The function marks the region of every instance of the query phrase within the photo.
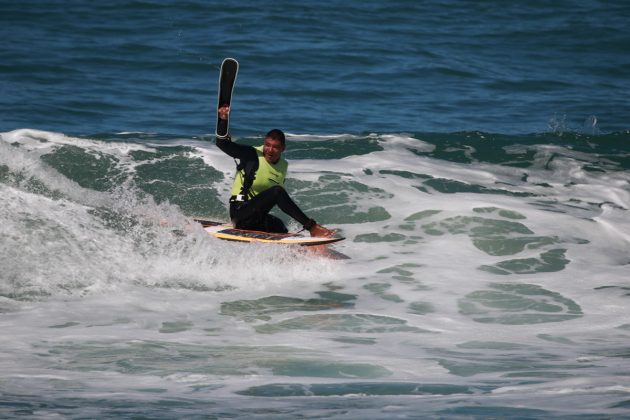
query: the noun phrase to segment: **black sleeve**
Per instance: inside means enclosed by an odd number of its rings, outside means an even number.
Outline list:
[[[258,156],[255,148],[251,146],[247,145],[238,144],[231,141],[231,139],[228,135],[227,137],[216,137],[216,144],[223,152],[232,157],[241,160],[257,160]]]

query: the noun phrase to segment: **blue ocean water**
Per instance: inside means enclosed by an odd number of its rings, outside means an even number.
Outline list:
[[[217,70],[223,58],[230,55],[242,62],[234,113],[237,123],[234,129],[250,134],[274,125],[296,133],[434,132],[473,131],[520,134],[547,131],[550,124],[577,130],[597,128],[605,132],[628,130],[629,63],[627,22],[630,12],[624,1],[565,1],[551,2],[533,1],[526,4],[498,2],[446,1],[281,2],[147,1],[114,1],[90,5],[80,1],[43,3],[38,1],[2,2],[1,94],[2,131],[28,127],[73,134],[130,131],[185,134],[211,133]]]
[[[489,2],[455,1],[272,1],[246,2],[183,1],[0,2],[0,329],[0,417],[51,418],[621,418],[630,416],[629,356],[630,176],[630,30],[630,5],[623,1]],[[241,62],[230,119],[234,140],[256,146],[271,127],[288,132],[289,192],[310,217],[341,232],[347,239],[331,247],[350,259],[333,260],[292,248],[236,244],[209,237],[191,218],[227,219],[226,203],[235,166],[213,143],[218,72],[224,56]]]

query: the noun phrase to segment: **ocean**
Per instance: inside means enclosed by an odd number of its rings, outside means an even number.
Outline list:
[[[592,419],[630,417],[630,217],[630,30],[630,5],[623,1],[489,2],[457,1],[182,1],[26,2],[0,1],[0,393],[0,418],[324,418],[339,419],[446,418]],[[350,259],[330,259],[293,247],[233,243],[209,237],[192,218],[228,220],[227,204],[236,164],[213,144],[218,74],[225,56],[240,60],[229,125],[236,142],[259,146],[268,130],[278,127],[287,133],[288,191],[306,214],[347,238],[330,247]],[[301,226],[275,210],[296,231]]]

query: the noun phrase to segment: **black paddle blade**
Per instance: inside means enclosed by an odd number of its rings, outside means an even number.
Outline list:
[[[238,62],[232,58],[225,58],[221,66],[218,90],[218,99],[217,110],[223,106],[231,106],[233,89],[238,71]],[[217,112],[216,136],[223,137],[228,136],[229,128],[229,114],[226,120],[220,119]]]

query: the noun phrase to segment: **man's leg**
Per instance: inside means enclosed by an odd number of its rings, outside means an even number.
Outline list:
[[[280,186],[276,186],[264,191],[248,201],[241,203],[231,203],[230,210],[230,216],[237,228],[248,229],[266,230],[267,222],[272,224],[268,227],[278,231],[279,229],[279,224],[284,225],[280,220],[274,217],[277,221],[273,221],[267,217],[273,217],[268,214],[276,204],[280,209],[303,225],[307,225],[310,220],[299,208],[293,201],[285,190]],[[286,226],[284,230],[286,233]]]
[[[288,233],[288,230],[283,221],[277,217],[270,214],[267,214],[264,220],[264,225],[262,230],[266,232],[275,233]]]

